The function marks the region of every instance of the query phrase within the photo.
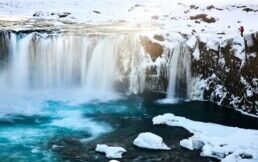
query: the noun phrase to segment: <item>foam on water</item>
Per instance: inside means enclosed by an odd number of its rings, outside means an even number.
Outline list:
[[[92,121],[92,119],[84,117],[83,116],[82,112],[78,110],[67,110],[59,112],[58,113],[59,118],[54,120],[49,124],[53,126],[61,127],[73,130],[88,130],[91,134],[91,139],[95,138],[101,134],[104,133],[110,132],[112,129],[112,127],[107,124],[103,123],[99,123]]]

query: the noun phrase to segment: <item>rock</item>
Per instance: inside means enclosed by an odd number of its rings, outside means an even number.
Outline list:
[[[153,38],[159,41],[164,41],[164,37],[161,35],[157,35],[155,34]]]
[[[156,20],[158,20],[159,17],[156,15],[155,15],[151,17],[151,19]]]
[[[190,5],[190,9],[199,9],[199,7],[195,5]]]
[[[107,158],[122,158],[122,154],[126,152],[126,150],[124,148],[120,147],[108,146],[104,144],[97,144],[95,151],[103,153],[105,153]]]
[[[206,9],[209,10],[216,8],[212,5],[209,6],[208,5]]]
[[[94,10],[93,12],[97,14],[101,14],[101,12],[99,11]]]
[[[43,12],[42,11],[38,11],[34,13],[33,16],[34,17],[38,17],[43,16]]]
[[[192,76],[201,76],[202,79],[205,80],[206,88],[203,89],[203,99],[207,100],[223,105],[232,107],[236,109],[240,109],[249,113],[256,114],[258,113],[257,106],[258,92],[257,94],[258,85],[255,80],[255,78],[258,78],[258,37],[258,33],[254,33],[249,35],[245,35],[244,39],[241,37],[225,41],[222,45],[217,44],[217,50],[210,48],[207,43],[201,42],[199,39],[198,47],[200,51],[200,60],[192,60]]]
[[[58,14],[59,18],[64,18],[70,15],[72,13],[66,12],[62,12],[64,13],[60,13]]]
[[[151,55],[152,60],[156,60],[159,56],[160,58],[164,50],[162,46],[159,44],[151,41],[148,37],[144,36],[142,36],[140,37],[141,41],[141,44],[144,48],[145,52],[146,52]]]
[[[216,21],[217,20],[213,17],[208,17],[208,15],[206,14],[198,14],[194,16],[190,16],[190,19],[193,20],[199,20],[203,21],[207,23],[215,23]]]
[[[133,144],[139,147],[148,149],[161,150],[171,150],[163,141],[163,139],[159,136],[149,132],[147,132],[139,134],[137,138],[133,141]]]

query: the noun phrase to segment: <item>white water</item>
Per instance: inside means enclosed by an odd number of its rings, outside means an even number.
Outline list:
[[[174,47],[170,61],[169,66],[169,84],[167,90],[167,98],[160,102],[170,103],[174,103],[181,99],[181,98],[185,99],[189,99],[190,91],[191,71],[191,56],[189,52],[187,47],[182,44],[178,44],[178,45]]]
[[[145,54],[140,44],[138,35],[102,35],[98,36],[84,35],[78,35],[66,33],[60,34],[41,34],[37,33],[23,34],[10,33],[5,36],[9,42],[4,42],[8,45],[9,51],[7,60],[0,70],[0,114],[18,113],[30,115],[44,111],[42,107],[43,103],[48,100],[56,100],[72,104],[78,104],[88,102],[95,99],[103,101],[117,98],[120,96],[116,85],[122,85],[124,92],[137,93],[144,91],[145,75],[145,70],[148,62],[152,59]]]

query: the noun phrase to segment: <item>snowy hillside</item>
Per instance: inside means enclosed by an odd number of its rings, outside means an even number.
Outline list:
[[[209,2],[202,0],[177,0],[173,1],[169,0],[128,0],[124,1],[116,0],[90,1],[92,0],[0,0],[0,20],[11,20],[9,21],[20,19],[25,20],[30,19],[40,19],[42,18],[57,21],[63,21],[80,22],[90,24],[102,23],[125,22],[132,24],[153,24],[158,25],[163,29],[165,33],[177,33],[201,35],[203,39],[214,38],[221,39],[225,37],[234,37],[235,35],[239,35],[238,30],[239,26],[242,25],[246,28],[246,33],[252,33],[258,29],[258,23],[253,23],[258,17],[258,2],[255,0],[237,0],[225,2],[224,0],[220,0]]]

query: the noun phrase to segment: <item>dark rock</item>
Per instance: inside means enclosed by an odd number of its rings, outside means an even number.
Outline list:
[[[33,16],[34,17],[36,17],[43,16],[43,12],[42,11],[38,11],[34,13]]]
[[[252,43],[245,43],[245,52],[246,56],[244,64],[238,57],[236,57],[233,49],[233,45],[242,45],[233,41],[233,39],[227,40],[224,47],[218,46],[218,51],[213,51],[215,50],[207,48],[206,43],[199,41],[200,59],[198,60],[192,60],[192,76],[202,76],[203,79],[207,80],[207,86],[204,91],[203,99],[208,100],[227,106],[232,106],[237,109],[241,109],[246,112],[256,114],[258,110],[256,102],[258,101],[258,96],[257,91],[254,90],[258,88],[258,80],[253,79],[258,77],[258,33],[254,33],[250,35],[245,37],[245,42],[252,41]],[[246,90],[252,91],[253,95],[248,96]],[[216,91],[220,91],[220,94],[217,94]],[[243,83],[242,79],[244,79],[246,83]],[[220,60],[224,60],[222,64]],[[211,76],[215,74],[215,77],[211,77]],[[240,98],[237,101],[236,98]],[[247,56],[252,55],[249,57]]]
[[[216,8],[212,5],[209,6],[208,5],[206,9],[209,10],[214,9]]]
[[[92,11],[97,14],[101,14],[101,12],[99,11],[94,11],[96,10]]]
[[[217,35],[225,35],[225,32],[220,32],[222,33],[217,33]]]
[[[255,12],[255,10],[251,8],[244,8],[243,11],[248,12]]]
[[[216,8],[216,10],[221,11],[225,10],[221,8]]]
[[[190,16],[190,20],[198,20],[203,21],[207,23],[215,23],[216,21],[217,20],[213,17],[210,17],[210,18],[206,15],[208,14],[198,14],[194,16]]]
[[[64,13],[60,13],[58,14],[59,18],[64,18],[70,15],[72,13],[66,12],[62,12]]]
[[[199,9],[199,7],[195,5],[190,5],[190,9]]]
[[[153,38],[159,41],[164,41],[164,37],[161,35],[154,35],[154,37]]]

